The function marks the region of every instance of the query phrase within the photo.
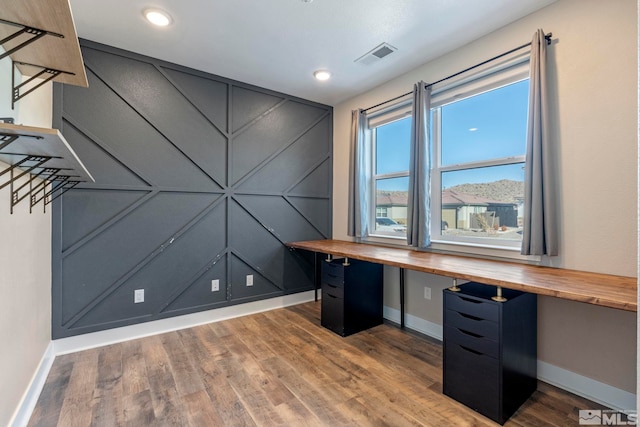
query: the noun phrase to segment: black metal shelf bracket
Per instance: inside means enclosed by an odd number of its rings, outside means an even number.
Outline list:
[[[22,155],[24,156],[24,158],[0,172],[0,177],[10,172],[10,179],[2,184],[0,184],[0,189],[2,189],[8,185],[13,185],[14,181],[15,181],[28,174],[37,168],[41,167],[44,163],[52,158],[51,156]],[[17,168],[22,168],[21,173],[17,174],[15,172]]]
[[[45,163],[54,157],[49,156],[13,154],[19,156],[23,156],[23,158],[0,172],[0,177],[8,173],[10,178],[0,185],[0,189],[2,189],[9,185],[10,187],[11,201],[10,212],[12,215],[14,206],[21,200],[25,198],[18,193],[25,187],[25,183],[17,188],[14,188],[16,181],[28,174],[32,174],[32,172],[39,168],[42,168]],[[27,184],[33,181],[33,176],[30,176]]]
[[[14,108],[15,103],[61,74],[75,75],[75,73],[42,66],[18,61],[12,61],[12,96],[11,107]],[[40,71],[16,86],[15,78],[16,64],[39,68]],[[32,86],[22,93],[21,94],[21,89],[25,88],[30,85]],[[43,79],[35,85],[31,85],[37,79]]]
[[[51,68],[39,65],[24,63],[17,61],[12,61],[12,101],[11,105],[13,110],[15,102],[61,74],[75,74],[64,71]],[[0,55],[0,60],[15,53],[43,37],[50,36],[64,38],[64,35],[14,22],[2,19],[0,19],[0,24],[16,27],[19,29],[0,41],[0,46],[4,46],[7,43],[23,35],[30,38],[28,38]],[[17,86],[15,83],[15,68],[16,64],[38,67],[42,70],[26,81]],[[45,79],[22,94],[20,93],[20,89],[29,84],[33,83],[34,79],[41,78]]]
[[[20,28],[16,32],[0,40],[0,46],[24,34],[31,36],[31,37],[0,55],[0,60],[18,51],[26,46],[47,35],[62,38],[64,38],[64,35],[32,27],[6,20],[0,18],[0,24],[3,24]]]
[[[35,193],[30,195],[30,210],[40,202],[44,200],[44,206],[48,205],[65,193],[84,181],[75,179],[77,176],[63,175],[57,175],[54,181],[51,181],[51,189],[46,192],[46,184],[42,190],[42,194],[39,198]],[[53,198],[51,196],[58,191],[58,193]]]
[[[40,140],[44,138],[36,135],[16,134],[9,134],[0,132],[0,150],[2,150],[19,138],[26,138],[24,137],[32,138]]]
[[[63,175],[59,175],[63,168],[46,168],[42,167],[40,171],[36,173],[31,173],[28,180],[18,187],[12,190],[11,205],[11,209],[26,198],[31,196],[46,188],[49,183],[59,177],[65,177],[74,178],[78,176]],[[39,178],[40,182],[34,185],[35,180]],[[30,213],[32,213],[33,206],[30,206]]]

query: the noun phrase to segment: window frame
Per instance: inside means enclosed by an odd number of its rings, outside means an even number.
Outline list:
[[[470,241],[447,239],[442,239],[441,228],[441,187],[440,172],[434,166],[440,162],[439,153],[434,152],[436,135],[432,135],[431,158],[431,231],[432,237],[429,251],[448,253],[455,253],[494,258],[504,258],[535,262],[540,260],[540,256],[525,256],[520,254],[521,241],[517,241],[504,245],[505,239],[486,238],[481,241],[477,239]],[[524,52],[477,69],[472,73],[466,73],[461,77],[452,78],[445,84],[433,89],[431,106],[432,110],[461,97],[469,97],[505,85],[529,78],[529,52]],[[363,242],[378,243],[394,246],[407,247],[406,237],[384,235],[375,232],[375,219],[376,205],[374,173],[376,152],[373,137],[373,128],[411,115],[412,107],[412,98],[400,101],[367,114],[367,136],[370,142],[371,176],[367,176],[370,189],[371,206],[368,208],[370,229]],[[516,156],[499,159],[492,159],[485,162],[485,167],[502,164],[525,163],[525,156]],[[434,206],[434,193],[437,198],[437,206]],[[450,168],[458,165],[446,165]]]
[[[476,169],[487,167],[520,164],[526,164],[526,155],[513,156],[446,165],[441,165],[442,135],[440,108],[444,106],[512,84],[529,79],[529,59],[528,55],[509,63],[489,69],[443,87],[433,93],[431,107],[432,118],[431,175],[431,241],[435,248],[442,248],[465,251],[464,247],[474,247],[502,251],[519,251],[521,247],[521,240],[500,239],[495,237],[482,237],[444,236],[441,229],[442,211],[441,195],[442,189],[442,173],[446,172]]]
[[[371,151],[370,167],[371,175],[369,178],[369,182],[371,206],[368,207],[369,221],[370,226],[367,238],[393,239],[396,245],[398,241],[404,241],[406,246],[406,234],[402,236],[378,230],[376,230],[377,193],[376,188],[376,182],[379,180],[396,178],[409,177],[409,170],[398,172],[379,174],[376,173],[377,143],[375,129],[388,124],[411,117],[412,111],[412,99],[407,99],[367,115],[367,129],[370,141]]]

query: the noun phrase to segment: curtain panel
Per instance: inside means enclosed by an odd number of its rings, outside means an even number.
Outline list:
[[[526,255],[545,255],[554,256],[558,254],[558,235],[556,214],[557,210],[555,190],[555,184],[553,176],[553,146],[549,134],[549,119],[547,86],[546,57],[547,41],[543,30],[539,29],[534,35],[531,44],[529,108],[525,174],[525,198],[523,222],[523,236],[521,254]]]
[[[367,235],[369,231],[368,208],[370,201],[370,191],[368,181],[370,175],[368,143],[366,145],[366,116],[364,110],[360,109],[352,111],[352,118],[350,144],[349,183],[348,208],[348,215],[347,234],[359,240]]]
[[[407,245],[421,249],[427,248],[430,244],[430,152],[431,148],[430,133],[430,121],[431,87],[427,87],[425,82],[421,81],[414,85],[412,115],[412,123],[410,147],[409,183],[408,196],[407,219]]]

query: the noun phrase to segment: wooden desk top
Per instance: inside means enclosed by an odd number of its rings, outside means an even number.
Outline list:
[[[637,279],[633,277],[620,276],[531,265],[505,261],[481,259],[455,255],[424,252],[401,248],[396,248],[334,240],[317,240],[287,243],[289,247],[351,258],[455,278],[472,281],[549,296],[630,311],[637,311]]]

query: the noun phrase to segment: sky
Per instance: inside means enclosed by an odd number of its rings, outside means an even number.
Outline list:
[[[528,99],[528,80],[525,80],[443,106],[441,110],[443,146],[441,158],[442,165],[452,165],[473,161],[525,155]],[[377,146],[376,173],[381,174],[409,170],[409,145],[411,118],[409,117],[377,128]],[[442,181],[443,187],[451,187],[459,184],[491,182],[503,179],[524,180],[523,163],[505,166],[501,166],[444,173]],[[406,191],[408,187],[408,178],[397,178],[380,181],[377,189],[391,191]]]

